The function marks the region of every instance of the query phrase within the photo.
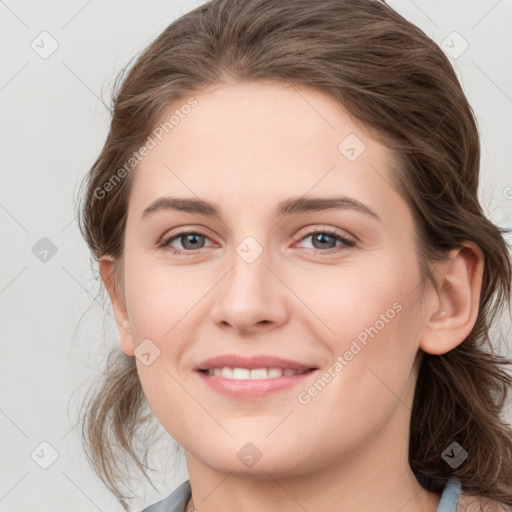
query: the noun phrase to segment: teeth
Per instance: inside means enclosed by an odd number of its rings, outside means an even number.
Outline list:
[[[232,379],[237,380],[243,380],[250,379],[251,377],[251,370],[240,368],[234,368],[232,371]]]
[[[300,375],[307,370],[282,369],[280,368],[261,368],[255,369],[222,367],[224,368],[219,368],[209,369],[207,373],[208,375],[226,378],[236,380],[261,379],[278,378],[284,376]]]
[[[251,379],[264,379],[269,378],[269,372],[268,370],[264,368],[259,368],[261,369],[252,369],[251,372]]]
[[[280,368],[270,368],[268,371],[268,377],[271,378],[281,377],[283,373],[282,369]]]

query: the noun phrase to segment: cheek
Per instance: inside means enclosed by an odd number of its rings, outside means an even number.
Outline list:
[[[201,309],[201,298],[208,289],[208,281],[205,276],[201,277],[196,271],[186,269],[182,267],[172,268],[159,265],[148,266],[134,258],[132,264],[126,266],[126,292],[128,312],[136,343],[145,338],[154,339],[156,344],[160,344],[166,339],[173,338],[173,345],[180,337],[175,335],[183,329],[191,315],[197,315],[197,311]]]
[[[338,350],[357,337],[363,342],[368,339],[392,328],[396,329],[397,323],[404,315],[399,313],[412,296],[410,292],[418,278],[413,265],[402,264],[393,257],[388,257],[363,265],[340,267],[337,271],[322,269],[316,274],[312,272],[299,278],[298,283],[307,304],[318,319],[323,321],[325,328],[326,338],[331,346]]]
[[[142,359],[136,358],[137,369],[141,384],[148,403],[159,421],[172,436],[181,439],[186,437],[186,430],[195,420],[187,416],[187,410],[190,405],[190,397],[179,382],[183,382],[180,365],[190,340],[190,315],[196,314],[194,306],[199,298],[201,290],[190,286],[186,286],[160,271],[154,273],[146,269],[142,272],[134,272],[126,287],[130,321],[135,346],[144,341],[150,348],[151,358],[150,364],[143,364]],[[186,423],[175,419],[188,417]]]
[[[338,399],[346,400],[353,405],[370,403],[385,407],[388,398],[392,397],[392,390],[405,390],[418,349],[421,317],[418,306],[420,277],[414,259],[399,259],[395,256],[386,262],[383,258],[377,265],[347,272],[339,277],[339,286],[329,288],[329,293],[322,298],[317,292],[308,296],[318,304],[323,303],[323,309],[318,314],[328,325],[332,332],[322,337],[332,353],[332,362],[338,360],[343,367],[336,378]]]
[[[413,334],[410,325],[415,315],[411,305],[393,303],[392,307],[383,309],[384,321],[380,316],[381,309],[377,304],[359,308],[350,319],[351,334],[346,331],[331,344],[333,356],[332,363],[325,369],[320,379],[327,381],[326,385],[314,383],[311,388],[300,390],[304,393],[298,398],[301,405],[299,410],[309,418],[314,417],[317,424],[323,425],[322,432],[328,437],[339,440],[333,443],[339,448],[344,445],[358,442],[383,428],[396,410],[400,414],[409,414],[408,404],[414,384],[411,374],[418,345],[408,336]],[[345,438],[337,437],[340,430],[345,432]]]

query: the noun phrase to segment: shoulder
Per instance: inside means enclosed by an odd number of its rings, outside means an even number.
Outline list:
[[[467,494],[463,491],[461,491],[460,497],[457,509],[457,512],[511,512],[512,508],[507,508],[496,500],[481,496],[476,496]]]
[[[191,496],[191,490],[190,481],[187,480],[175,489],[170,495],[159,501],[143,509],[141,512],[183,512]]]

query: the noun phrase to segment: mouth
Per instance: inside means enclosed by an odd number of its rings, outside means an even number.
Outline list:
[[[229,367],[215,367],[217,368],[198,370],[206,375],[220,377],[233,380],[250,380],[273,379],[279,378],[285,376],[301,375],[308,372],[316,370],[312,368],[297,370],[290,368],[270,367],[272,368],[258,368],[252,369],[237,367],[233,368]]]
[[[203,361],[194,371],[210,389],[233,398],[245,399],[262,397],[269,394],[295,387],[307,377],[315,372],[320,368],[295,361],[268,356],[262,356],[244,357],[232,354],[228,354]]]

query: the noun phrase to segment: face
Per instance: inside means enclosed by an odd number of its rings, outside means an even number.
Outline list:
[[[253,474],[269,471],[278,476],[324,467],[357,452],[362,446],[403,444],[409,420],[422,322],[420,275],[414,241],[414,225],[410,210],[392,185],[393,158],[389,150],[369,137],[333,99],[315,90],[272,83],[226,84],[196,95],[197,105],[158,141],[137,169],[130,196],[125,238],[124,277],[126,313],[131,335],[122,335],[123,352],[137,356],[138,373],[149,404],[166,431],[197,461],[216,470]],[[168,119],[180,105],[173,105],[161,119]]]

